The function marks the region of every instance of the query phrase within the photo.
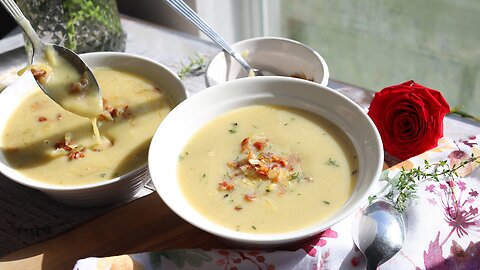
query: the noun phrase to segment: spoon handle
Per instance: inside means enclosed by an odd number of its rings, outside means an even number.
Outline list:
[[[23,31],[29,39],[33,46],[33,47],[40,48],[44,45],[40,38],[35,31],[18,6],[13,0],[0,0],[0,3],[4,6],[7,11],[13,18],[22,29]]]
[[[378,267],[379,263],[377,262],[369,262],[367,259],[367,265],[366,270],[376,270]]]
[[[244,59],[241,54],[237,52],[219,35],[202,19],[186,4],[181,0],[163,0],[168,4],[175,10],[182,15],[189,21],[201,30],[201,31],[215,42],[234,58],[248,71],[253,70],[249,65]]]

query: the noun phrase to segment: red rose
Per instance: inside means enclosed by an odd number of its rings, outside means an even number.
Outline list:
[[[404,160],[422,153],[437,146],[438,139],[443,138],[443,119],[445,115],[450,112],[449,105],[439,91],[427,88],[413,81],[409,81],[402,84],[388,87],[375,94],[370,106],[368,114],[375,124],[381,136],[385,150],[390,154],[398,157]]]

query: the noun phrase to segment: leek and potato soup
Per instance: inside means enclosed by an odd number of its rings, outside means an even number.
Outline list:
[[[58,185],[83,185],[111,179],[146,165],[150,140],[159,124],[171,109],[172,105],[165,91],[159,88],[151,82],[137,75],[107,68],[98,68],[93,70],[103,95],[103,111],[96,119],[100,134],[94,135],[90,120],[66,111],[38,89],[24,100],[10,118],[2,135],[2,148],[4,155],[11,166],[27,176],[42,182]]]
[[[189,203],[203,215],[218,224],[241,232],[258,233],[275,233],[291,231],[307,227],[330,216],[345,203],[353,191],[356,181],[358,165],[355,149],[348,137],[334,124],[319,116],[306,111],[290,107],[263,105],[254,105],[232,111],[213,120],[200,129],[188,142],[180,154],[177,171],[180,187]]]

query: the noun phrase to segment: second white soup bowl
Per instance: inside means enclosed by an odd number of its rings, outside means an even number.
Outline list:
[[[315,235],[345,218],[365,202],[380,174],[383,162],[383,150],[380,137],[375,126],[363,109],[347,98],[335,91],[319,84],[299,79],[284,77],[256,77],[235,80],[208,88],[181,103],[166,117],[157,130],[150,145],[149,156],[149,168],[151,176],[158,193],[165,203],[177,214],[188,222],[199,228],[243,247],[269,248],[296,242]],[[266,104],[281,105],[300,108],[321,116],[336,124],[348,137],[354,146],[357,153],[359,165],[358,176],[353,192],[347,202],[331,216],[313,225],[292,232],[264,234],[240,232],[220,226],[198,212],[187,200],[181,190],[177,175],[177,166],[178,158],[184,147],[191,137],[204,125],[215,118],[235,109],[255,104]]]

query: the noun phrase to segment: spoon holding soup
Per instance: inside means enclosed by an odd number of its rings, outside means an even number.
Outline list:
[[[30,69],[37,83],[45,94],[65,109],[75,114],[92,119],[99,115],[103,109],[103,104],[100,90],[97,82],[91,71],[85,63],[72,51],[64,47],[57,45],[44,43],[39,37],[19,8],[13,0],[0,0],[1,3],[22,29],[32,45],[33,49],[33,54],[30,65],[23,69],[20,73]]]

